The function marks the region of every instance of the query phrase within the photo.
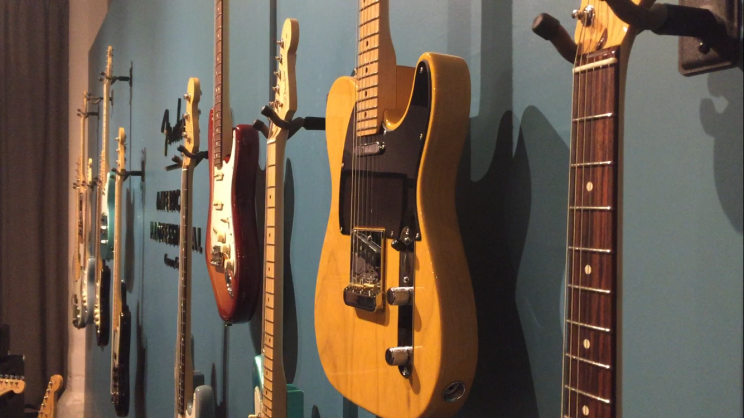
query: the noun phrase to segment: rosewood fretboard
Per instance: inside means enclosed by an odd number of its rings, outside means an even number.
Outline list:
[[[620,97],[620,50],[615,48],[582,56],[578,59],[574,72],[574,89],[570,161],[566,306],[566,338],[564,346],[563,391],[563,416],[569,418],[611,418],[615,416],[616,368],[616,312],[618,229],[618,153]]]
[[[229,82],[229,61],[228,57],[229,45],[229,19],[227,11],[229,0],[215,0],[215,52],[214,85],[213,129],[212,136],[213,146],[211,155],[214,166],[218,168],[222,167],[224,154],[229,152],[229,146],[224,135],[225,129],[229,129],[227,133],[232,134],[232,124],[229,116],[230,108],[228,88]]]

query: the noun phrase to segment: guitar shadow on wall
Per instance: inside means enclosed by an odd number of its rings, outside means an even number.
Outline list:
[[[294,179],[291,160],[287,159],[286,164],[284,199],[284,319],[284,354],[285,372],[288,384],[294,382],[297,369],[298,353],[298,336],[297,313],[291,263],[291,245],[295,205]],[[265,195],[266,171],[259,168],[257,175],[256,186],[257,193],[256,199],[258,230],[263,232],[265,228]],[[256,353],[261,353],[263,311],[260,305],[250,323],[250,331],[253,344]],[[264,235],[259,232],[259,247],[264,249]],[[263,267],[263,258],[260,263]]]
[[[708,76],[708,89],[712,96],[725,99],[728,103],[722,111],[718,113],[713,99],[705,98],[700,105],[700,115],[702,127],[706,133],[714,138],[714,172],[716,187],[722,209],[737,232],[741,235],[743,231],[743,214],[744,198],[742,194],[744,179],[744,175],[742,155],[744,154],[743,128],[741,115],[744,110],[744,105],[740,89],[732,89],[731,86],[741,85],[741,72],[734,70],[714,73]]]
[[[146,377],[147,373],[146,368],[146,346],[144,339],[142,316],[142,308],[141,301],[138,301],[136,308],[135,335],[136,335],[135,346],[136,363],[134,385],[133,399],[134,407],[134,418],[146,418]]]

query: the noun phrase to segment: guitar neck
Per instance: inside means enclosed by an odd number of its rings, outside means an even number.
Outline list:
[[[108,79],[104,78],[103,86],[102,115],[103,113],[101,151],[99,167],[99,177],[97,193],[97,205],[96,210],[97,214],[95,223],[96,227],[94,234],[94,253],[96,260],[101,261],[100,241],[101,229],[101,215],[103,206],[105,202],[105,197],[103,191],[108,180],[108,152],[109,130],[109,116],[108,112],[110,99],[110,84]],[[107,64],[106,77],[112,75],[112,47],[109,47],[109,58]],[[97,282],[100,275],[98,267],[96,272]]]
[[[264,291],[263,334],[262,351],[264,358],[264,391],[272,392],[267,397],[273,401],[264,405],[265,418],[278,417],[286,417],[286,400],[287,384],[285,374],[283,357],[284,277],[283,273],[284,255],[284,181],[285,153],[287,137],[287,131],[274,129],[272,130],[279,133],[270,137],[267,146],[266,185],[266,209]]]
[[[118,319],[122,311],[121,278],[122,251],[121,244],[122,218],[122,198],[123,180],[121,176],[117,176],[115,183],[114,234],[114,248],[112,282],[112,330],[119,327],[119,323]]]
[[[229,52],[229,0],[215,0],[215,54],[213,128],[212,137],[213,145],[211,158],[215,167],[221,168],[225,156],[230,154],[232,141],[232,126],[229,91],[229,75],[230,71]]]
[[[610,418],[615,416],[617,377],[616,369],[618,254],[618,219],[621,214],[619,204],[619,181],[623,66],[619,48],[611,48],[580,57],[574,70],[574,89],[570,162],[566,307],[566,339],[564,348],[563,397],[563,411],[566,418],[580,418],[586,416]]]
[[[374,135],[378,133],[383,121],[384,111],[396,109],[396,58],[389,27],[389,0],[356,0],[359,7],[357,81],[357,108],[356,131],[358,136]]]
[[[179,416],[183,416],[186,411],[187,402],[193,397],[193,369],[191,357],[191,274],[192,220],[191,212],[193,199],[191,192],[193,181],[193,167],[184,166],[181,179],[182,185],[181,191],[180,232],[179,297],[178,322],[176,354],[176,410]]]

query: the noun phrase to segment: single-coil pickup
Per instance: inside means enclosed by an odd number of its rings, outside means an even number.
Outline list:
[[[384,153],[385,148],[385,144],[381,142],[376,142],[362,145],[356,147],[354,152],[356,156],[361,157],[380,155]]]

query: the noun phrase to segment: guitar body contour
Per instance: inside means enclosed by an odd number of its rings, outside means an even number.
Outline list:
[[[206,242],[207,247],[206,256],[207,268],[215,296],[219,314],[224,321],[231,323],[247,322],[252,318],[260,301],[262,276],[261,272],[255,202],[255,183],[258,164],[259,144],[258,132],[249,125],[238,125],[233,131],[232,155],[226,157],[221,170],[224,176],[222,181],[215,181],[215,166],[210,162],[210,202],[219,201],[224,203],[223,211],[231,211],[232,224],[227,225],[213,216],[214,208],[209,208]],[[224,231],[226,243],[235,253],[232,275],[227,275],[225,266],[212,264],[212,250],[215,245],[224,245],[213,239],[213,222],[220,224],[219,229]],[[210,112],[209,137],[209,154],[213,152],[212,127],[212,112]]]
[[[354,128],[351,118],[355,110],[356,90],[354,77],[343,77],[335,82],[329,94],[327,108],[327,140],[332,182],[332,199],[329,220],[320,262],[315,302],[315,321],[317,344],[322,365],[332,385],[348,399],[378,416],[387,417],[445,417],[453,415],[460,409],[470,390],[477,363],[477,332],[475,303],[455,209],[455,185],[460,158],[467,131],[470,103],[469,71],[465,62],[457,57],[427,53],[421,57],[416,69],[397,67],[398,86],[415,86],[397,92],[398,109],[406,109],[405,113],[386,112],[385,117],[386,138],[414,134],[417,142],[425,139],[416,174],[416,216],[421,237],[415,241],[415,290],[413,306],[413,358],[410,376],[404,378],[399,368],[386,364],[386,349],[399,346],[399,307],[386,304],[381,311],[373,312],[347,306],[342,297],[350,280],[351,236],[340,229],[342,181],[347,140]],[[391,236],[386,231],[383,292],[397,285],[402,256],[393,248]],[[386,140],[386,153],[393,151],[393,140]],[[410,128],[420,126],[424,119],[421,136]]]

